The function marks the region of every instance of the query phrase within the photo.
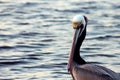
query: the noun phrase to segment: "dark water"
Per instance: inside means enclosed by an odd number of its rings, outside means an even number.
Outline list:
[[[89,20],[88,26],[87,29],[87,35],[86,40],[85,40],[81,50],[82,54],[81,54],[84,59],[90,62],[93,62],[107,67],[117,72],[120,72],[120,5],[120,1],[118,0],[83,0],[85,1],[77,0],[22,0],[3,0],[5,1],[0,1],[0,80],[72,80],[70,75],[68,74],[67,69],[66,67],[68,58],[68,54],[70,50],[71,43],[73,31],[72,27],[71,22],[72,17],[77,14],[83,14],[87,16]]]

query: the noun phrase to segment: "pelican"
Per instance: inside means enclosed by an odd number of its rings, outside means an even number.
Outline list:
[[[88,21],[87,17],[83,15],[76,15],[75,18],[74,16],[72,21],[73,27],[75,30],[72,43],[71,50],[69,54],[68,66],[68,70],[70,73],[73,79],[74,80],[120,80],[120,73],[117,73],[105,67],[101,66],[91,63],[86,62],[80,55],[79,50],[80,52],[80,48],[84,39],[85,39],[86,33],[86,29]]]

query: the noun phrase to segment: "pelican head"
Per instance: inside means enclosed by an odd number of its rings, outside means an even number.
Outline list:
[[[72,24],[74,29],[77,29],[79,25],[80,26],[82,23],[84,27],[86,25],[88,21],[87,17],[86,17],[82,15],[77,15],[75,16],[74,16],[72,20]]]

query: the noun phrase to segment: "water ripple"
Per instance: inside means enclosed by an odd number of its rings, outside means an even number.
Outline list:
[[[109,57],[107,58],[114,57],[118,57],[116,55],[112,55],[108,54],[109,55],[105,54],[95,54],[93,55],[85,55],[85,57],[99,57],[97,56],[102,57]]]
[[[6,66],[4,65],[15,65],[20,64],[24,64],[28,63],[28,62],[20,60],[10,60],[12,59],[8,60],[0,61],[0,62],[1,67],[2,65]]]
[[[0,46],[0,50],[7,50],[15,48],[12,46]]]

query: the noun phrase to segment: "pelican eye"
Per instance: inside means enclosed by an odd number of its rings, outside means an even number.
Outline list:
[[[82,24],[81,22],[72,22],[73,28],[75,29],[79,28],[77,27]]]

